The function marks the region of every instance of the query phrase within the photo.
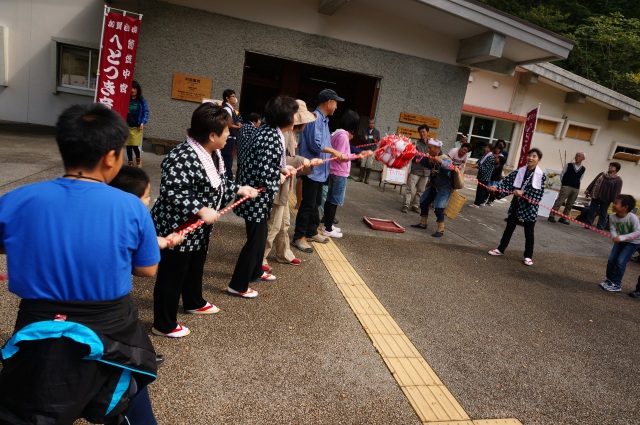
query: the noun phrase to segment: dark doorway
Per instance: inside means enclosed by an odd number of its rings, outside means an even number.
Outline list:
[[[322,89],[329,88],[334,90],[346,100],[340,104],[338,110],[330,119],[330,127],[332,131],[336,128],[343,112],[349,109],[356,111],[361,117],[361,127],[366,126],[367,118],[375,116],[375,108],[379,86],[379,79],[375,77],[308,64],[265,55],[247,52],[245,56],[245,63],[240,98],[240,113],[244,118],[252,112],[262,113],[262,108],[269,98],[278,94],[284,94],[304,100],[311,111],[315,109],[316,96]]]

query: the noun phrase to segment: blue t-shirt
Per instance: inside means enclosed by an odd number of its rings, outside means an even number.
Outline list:
[[[62,178],[21,187],[0,197],[0,246],[4,247],[7,257],[10,291],[24,299],[70,300],[112,300],[128,294],[132,289],[131,266],[145,267],[157,264],[161,260],[155,230],[149,212],[137,197],[101,183]]]

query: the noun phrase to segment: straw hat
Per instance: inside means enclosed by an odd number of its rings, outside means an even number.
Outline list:
[[[299,107],[297,111],[294,116],[294,125],[297,125],[309,123],[315,121],[317,117],[316,113],[308,111],[306,104],[303,100],[295,99]]]

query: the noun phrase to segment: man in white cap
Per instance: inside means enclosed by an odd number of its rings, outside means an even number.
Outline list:
[[[452,163],[450,158],[442,153],[441,149],[443,144],[440,140],[429,139],[427,143],[427,152],[429,156],[425,156],[420,160],[420,164],[430,171],[428,185],[420,198],[420,223],[410,226],[421,229],[427,229],[429,209],[430,205],[433,204],[437,221],[437,231],[431,235],[434,237],[443,237],[445,228],[444,210],[448,204],[452,189],[452,171],[449,167]]]
[[[304,252],[314,252],[308,242],[328,243],[329,239],[317,233],[320,224],[319,207],[322,203],[322,187],[329,177],[329,162],[324,162],[314,168],[309,175],[299,177],[302,181],[302,198],[298,211],[292,245]],[[345,101],[334,90],[324,89],[318,94],[316,111],[317,119],[307,124],[301,135],[299,154],[308,159],[319,158],[326,161],[332,155],[341,160],[348,160],[346,156],[331,147],[331,136],[328,124],[329,118],[336,110],[339,102]]]

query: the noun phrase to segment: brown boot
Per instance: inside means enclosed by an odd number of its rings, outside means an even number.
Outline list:
[[[371,169],[368,169],[368,167],[365,171],[365,175],[364,182],[365,184],[369,184],[368,180],[370,175]]]
[[[132,161],[128,161],[128,166],[132,166],[133,167],[134,166],[134,162]]]
[[[435,233],[430,236],[437,237],[441,237],[444,235],[445,227],[445,222],[443,221],[439,222],[437,222],[437,229]]]
[[[420,216],[420,223],[412,225],[410,227],[422,229],[427,229],[428,220],[428,216]]]
[[[356,178],[356,182],[362,182],[364,178],[365,173],[365,169],[364,167],[360,167],[359,174],[359,176],[357,180]]]
[[[142,159],[140,158],[136,158],[136,163],[138,168],[141,168],[142,166]]]

